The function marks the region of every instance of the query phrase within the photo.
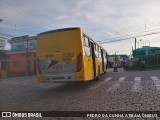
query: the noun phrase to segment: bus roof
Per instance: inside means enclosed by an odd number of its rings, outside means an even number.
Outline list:
[[[42,35],[50,33],[60,32],[64,31],[77,30],[81,28],[79,27],[75,27],[71,28],[65,28],[53,30],[45,32],[38,34],[39,35],[37,36]]]

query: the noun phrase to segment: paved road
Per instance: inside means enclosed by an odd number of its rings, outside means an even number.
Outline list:
[[[1,110],[6,110],[10,111],[21,110],[27,111],[27,110],[47,111],[58,110],[87,111],[91,110],[92,111],[147,111],[153,111],[160,110],[160,70],[154,70],[150,71],[135,71],[133,72],[129,71],[109,72],[102,76],[102,81],[95,81],[83,83],[70,83],[64,84],[60,83],[48,84],[49,83],[44,84],[40,84],[36,83],[36,77],[11,79],[3,80],[0,81],[0,106]]]

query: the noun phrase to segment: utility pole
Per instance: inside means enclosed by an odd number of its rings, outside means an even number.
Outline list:
[[[28,36],[27,38],[27,56],[28,54]]]
[[[135,37],[135,51],[136,49],[136,42],[137,42]]]
[[[138,45],[138,49],[139,48],[139,44],[142,40],[141,38],[138,43],[137,41]]]
[[[29,69],[28,56],[29,58],[28,53],[28,38],[29,40],[28,35],[26,40],[27,44],[26,55],[26,76],[28,76]]]
[[[120,51],[115,51],[115,63],[116,61],[116,53]]]

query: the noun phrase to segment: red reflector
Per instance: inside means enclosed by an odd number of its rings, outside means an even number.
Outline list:
[[[42,74],[42,71],[39,58],[37,58],[37,62],[38,72],[40,74]]]
[[[77,57],[77,63],[76,68],[76,72],[79,72],[81,70],[82,66],[82,53],[80,53]]]

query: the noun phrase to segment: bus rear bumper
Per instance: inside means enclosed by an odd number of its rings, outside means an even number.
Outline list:
[[[44,82],[72,82],[76,81],[76,78],[75,73],[68,73],[66,74],[62,74],[52,75],[44,74],[42,75],[43,81]]]

